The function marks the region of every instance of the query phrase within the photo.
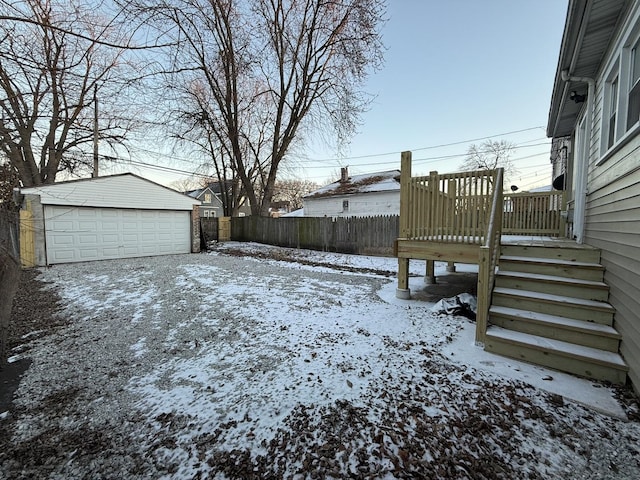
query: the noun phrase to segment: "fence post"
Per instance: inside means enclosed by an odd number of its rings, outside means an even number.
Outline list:
[[[191,213],[191,253],[199,253],[201,250],[201,233],[200,224],[199,205],[193,205]]]
[[[20,244],[20,257],[23,268],[30,268],[36,265],[35,243],[34,234],[34,225],[33,216],[30,210],[26,210],[22,209],[20,213],[19,240]]]
[[[220,217],[218,220],[218,239],[220,242],[229,241],[231,240],[231,217]]]

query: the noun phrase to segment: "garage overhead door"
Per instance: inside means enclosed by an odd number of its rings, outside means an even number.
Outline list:
[[[190,212],[169,210],[145,210],[75,207],[44,205],[47,262],[50,264],[169,254],[189,253],[191,245],[190,238]]]

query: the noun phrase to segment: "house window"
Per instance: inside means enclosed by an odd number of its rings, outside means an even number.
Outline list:
[[[209,210],[206,210],[205,208],[204,213],[204,217],[207,218],[211,215],[210,214]]]
[[[347,200],[343,200],[343,212],[345,212],[349,210],[349,201]]]
[[[628,99],[626,131],[627,131],[637,123],[640,119],[640,41],[638,41],[631,50],[630,67],[630,86]]]
[[[212,202],[212,195],[210,193],[206,193],[204,196],[204,202],[208,204],[211,204]]]
[[[609,103],[608,120],[609,124],[608,126],[607,149],[611,147],[614,143],[616,138],[616,119],[618,107],[618,79],[617,77],[610,83],[609,92]]]

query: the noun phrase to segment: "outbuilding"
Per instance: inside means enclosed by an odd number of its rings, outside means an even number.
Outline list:
[[[200,246],[198,209],[200,201],[131,173],[117,175],[69,181],[22,189],[21,236],[21,258],[24,266],[44,266],[53,264],[171,254],[180,254],[199,251]]]

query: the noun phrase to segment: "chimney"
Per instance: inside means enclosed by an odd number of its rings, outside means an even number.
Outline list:
[[[344,183],[348,182],[348,167],[342,167],[341,170],[341,176],[340,183]]]

